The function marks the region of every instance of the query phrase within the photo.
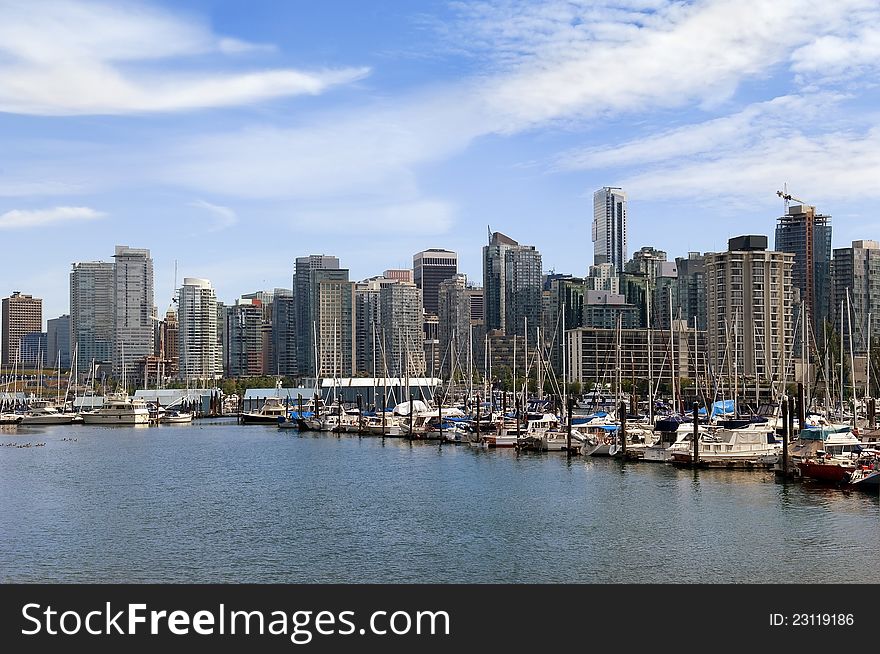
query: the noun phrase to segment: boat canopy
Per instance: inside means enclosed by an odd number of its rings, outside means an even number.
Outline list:
[[[801,431],[799,435],[799,439],[805,440],[826,441],[831,435],[851,432],[851,428],[847,426],[843,426],[841,427],[809,427]]]

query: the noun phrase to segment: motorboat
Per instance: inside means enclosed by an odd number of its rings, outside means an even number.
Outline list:
[[[166,410],[160,418],[160,424],[191,424],[193,421],[193,414],[188,412],[181,412],[171,409],[173,410]]]
[[[19,414],[11,413],[0,413],[0,425],[17,425],[21,423],[23,419],[23,415]]]
[[[856,462],[863,449],[863,445],[848,426],[836,427],[813,427],[802,430],[795,441],[789,447],[789,455],[791,467],[797,470],[801,476],[821,481],[836,483],[844,483],[856,469]]]
[[[777,463],[781,450],[781,445],[771,428],[760,428],[719,429],[712,433],[700,433],[698,441],[698,464],[707,467],[771,467]],[[693,465],[693,433],[683,433],[670,447],[671,463]]]
[[[64,413],[47,401],[41,400],[33,403],[30,408],[22,417],[21,425],[58,425],[71,424],[82,420],[76,413]]]
[[[144,402],[137,398],[129,398],[125,393],[109,394],[100,408],[80,414],[85,424],[110,425],[148,425],[150,420],[150,411]]]
[[[239,417],[241,422],[245,424],[277,424],[279,419],[287,416],[288,410],[279,397],[268,397],[260,408],[254,412],[241,413]]]

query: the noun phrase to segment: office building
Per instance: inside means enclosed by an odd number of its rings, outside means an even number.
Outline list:
[[[70,338],[71,356],[76,358],[77,373],[85,373],[91,369],[92,364],[109,364],[113,357],[115,325],[114,292],[114,263],[100,262],[73,263],[70,275]]]
[[[625,191],[617,187],[604,187],[594,192],[593,205],[592,239],[594,246],[594,265],[611,264],[618,275],[622,272],[628,259],[627,242],[627,203]]]
[[[47,345],[48,355],[46,360],[47,364],[56,366],[60,365],[62,369],[69,369],[71,362],[70,337],[70,315],[64,315],[47,321]]]
[[[521,245],[504,234],[496,232],[491,235],[489,243],[483,247],[483,271],[485,326],[487,331],[502,331],[507,334],[525,335],[526,325],[529,331],[529,337],[534,339],[541,324],[543,302],[542,289],[541,254],[532,246]]]
[[[455,252],[437,248],[433,248],[414,254],[413,259],[413,281],[422,292],[422,297],[424,309],[427,314],[437,314],[439,298],[439,284],[458,273],[458,258]]]
[[[2,316],[0,332],[0,360],[5,367],[24,362],[20,358],[22,345],[22,341],[27,335],[42,332],[42,299],[16,291],[9,297],[2,299]]]

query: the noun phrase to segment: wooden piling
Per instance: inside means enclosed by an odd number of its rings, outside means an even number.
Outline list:
[[[805,394],[804,384],[801,381],[798,385],[797,411],[799,430],[804,430],[806,423],[806,417]]]
[[[788,401],[788,430],[790,439],[794,439],[795,433],[795,429],[794,425],[797,408],[795,398],[791,397]]]
[[[568,398],[567,402],[567,406],[566,445],[567,456],[571,456],[572,449],[571,446],[572,424],[572,415],[574,403],[573,398]]]
[[[788,402],[784,398],[781,407],[782,411],[783,433],[782,473],[785,478],[788,473],[788,445],[790,437],[788,410]]]

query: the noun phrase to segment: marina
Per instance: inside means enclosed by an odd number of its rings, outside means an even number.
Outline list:
[[[512,582],[775,583],[801,579],[880,583],[873,543],[880,541],[878,496],[817,483],[784,481],[769,470],[690,469],[603,457],[584,457],[444,444],[440,442],[281,430],[271,425],[239,425],[234,418],[196,420],[191,426],[113,427],[78,425],[2,429],[0,439],[9,444],[45,443],[45,447],[0,447],[0,530],[6,543],[0,554],[2,582],[351,582]],[[846,552],[847,563],[828,575],[828,562]]]

